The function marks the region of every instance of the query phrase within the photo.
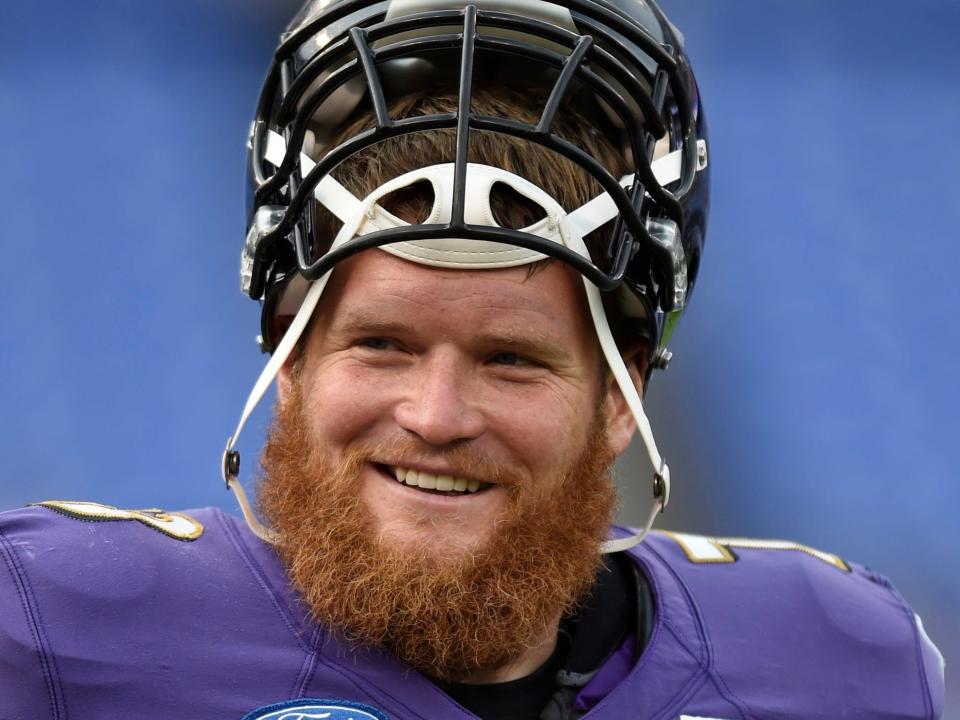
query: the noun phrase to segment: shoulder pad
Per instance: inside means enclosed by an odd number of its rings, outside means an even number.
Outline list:
[[[131,707],[144,708],[148,717],[161,717],[165,709],[182,707],[185,677],[196,687],[228,689],[190,696],[189,717],[220,717],[230,702],[230,716],[239,717],[258,704],[263,687],[286,689],[301,668],[313,627],[286,579],[277,554],[246,531],[240,520],[210,508],[174,514],[158,510],[124,510],[94,503],[53,501],[0,514],[0,717],[37,717],[40,699],[47,697],[55,717],[120,717]],[[270,657],[258,670],[256,682],[234,683],[251,657]],[[103,692],[103,675],[110,677],[110,692]]]
[[[714,538],[680,533],[653,532],[635,554],[667,588],[678,582],[689,596],[717,684],[724,687],[757,717],[786,717],[841,716],[845,710],[853,716],[903,718],[938,717],[936,707],[942,708],[943,684],[941,669],[933,666],[933,654],[924,650],[924,637],[914,612],[886,578],[864,567],[798,543],[738,538]]]

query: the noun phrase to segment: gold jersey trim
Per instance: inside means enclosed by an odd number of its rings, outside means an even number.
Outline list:
[[[156,508],[128,510],[109,505],[91,502],[53,500],[33,504],[35,506],[44,507],[71,518],[84,521],[136,521],[169,537],[182,541],[193,541],[200,537],[204,530],[202,524],[192,517],[183,513],[169,512]]]
[[[705,563],[735,563],[737,558],[732,549],[741,549],[775,551],[796,551],[806,554],[845,572],[850,572],[851,568],[843,559],[836,555],[818,550],[796,542],[781,540],[763,540],[744,538],[732,538],[710,537],[665,531],[662,533],[674,540],[680,547],[691,562],[700,564]]]

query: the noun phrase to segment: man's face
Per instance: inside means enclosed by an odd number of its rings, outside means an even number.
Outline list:
[[[527,268],[469,271],[438,269],[411,263],[379,251],[362,253],[338,266],[316,311],[298,377],[284,376],[280,391],[299,381],[310,435],[332,463],[343,462],[352,447],[391,447],[362,465],[357,488],[371,516],[376,537],[394,546],[417,545],[430,548],[438,556],[456,555],[485,542],[505,510],[513,485],[544,498],[556,492],[562,473],[584,448],[587,432],[607,392],[601,373],[595,334],[587,314],[578,275],[557,261],[530,275]]]
[[[556,635],[556,624],[591,585],[616,498],[608,467],[629,440],[633,425],[624,402],[604,380],[575,274],[556,262],[529,276],[526,269],[469,272],[426,268],[377,251],[362,253],[338,267],[317,310],[300,362],[280,375],[280,407],[261,460],[265,476],[259,490],[260,509],[278,534],[277,546],[292,581],[321,623],[365,644],[382,646],[432,678],[468,678],[518,662],[531,648]]]

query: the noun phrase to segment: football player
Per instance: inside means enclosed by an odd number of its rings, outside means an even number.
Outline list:
[[[48,502],[1,516],[0,529],[0,717],[9,718],[361,719],[778,718],[937,718],[943,710],[943,662],[911,609],[882,576],[830,554],[791,543],[648,532],[669,501],[670,478],[640,401],[653,370],[669,364],[667,345],[695,286],[707,220],[710,156],[703,106],[679,33],[649,0],[480,0],[316,0],[308,3],[284,35],[266,79],[249,139],[249,225],[240,265],[243,291],[262,304],[261,345],[271,356],[222,455],[223,480],[236,493],[244,520],[209,509],[184,513],[122,509],[88,502]],[[648,453],[652,511],[640,529],[610,527],[616,498],[609,468],[637,432]],[[253,505],[242,488],[236,440],[252,410],[275,379],[279,397]]]

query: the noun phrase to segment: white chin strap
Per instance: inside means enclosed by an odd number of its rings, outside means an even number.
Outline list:
[[[543,208],[547,216],[522,231],[556,242],[590,260],[583,237],[617,217],[618,210],[606,192],[568,214],[549,194],[525,179],[496,167],[470,163],[467,168],[465,223],[496,226],[489,200],[493,184],[502,183]],[[344,224],[331,245],[330,252],[369,232],[409,225],[376,204],[385,195],[423,180],[432,184],[435,204],[424,224],[449,223],[453,199],[454,165],[450,163],[417,169],[385,183],[361,201],[328,174],[315,189],[315,197]],[[670,490],[670,471],[658,450],[637,389],[618,350],[609,327],[598,288],[584,277],[583,281],[591,316],[604,357],[633,415],[653,470],[654,503],[644,526],[632,535],[604,542],[600,551],[607,553],[621,551],[638,544],[649,531],[657,515],[667,506]],[[224,481],[235,494],[248,525],[259,538],[272,543],[276,538],[275,532],[259,522],[238,479],[239,455],[234,448],[243,427],[295,347],[315,309],[332,271],[328,272],[310,285],[291,323],[250,393],[234,433],[228,440],[221,465]],[[545,258],[543,254],[524,248],[500,243],[454,238],[398,242],[378,248],[406,260],[436,267],[464,269],[503,268],[529,264]],[[674,152],[654,161],[653,168],[659,182],[664,186],[680,177],[680,152]],[[285,151],[281,136],[271,133],[267,146],[267,160],[279,166]],[[301,154],[304,175],[313,167],[313,161]]]

